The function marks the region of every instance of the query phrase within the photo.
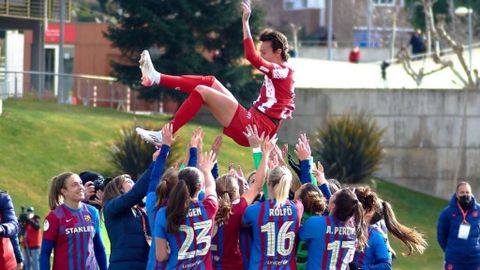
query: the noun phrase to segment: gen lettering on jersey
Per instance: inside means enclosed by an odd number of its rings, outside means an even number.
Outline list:
[[[326,234],[330,234],[337,235],[335,234],[342,235],[355,235],[355,228],[349,227],[334,227],[333,231],[331,226],[328,226],[326,230]]]
[[[289,216],[293,215],[293,211],[291,207],[292,206],[287,206],[284,208],[277,208],[277,207],[269,209],[269,216]]]
[[[201,208],[197,207],[198,208],[194,208],[188,209],[187,215],[185,216],[190,217],[201,216],[202,214]]]
[[[94,227],[92,226],[82,226],[80,227],[66,228],[65,230],[65,234],[69,235],[70,234],[82,233],[87,232],[94,232]]]

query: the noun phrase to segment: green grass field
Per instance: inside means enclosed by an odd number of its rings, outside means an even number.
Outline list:
[[[8,191],[13,198],[18,213],[21,205],[34,206],[43,218],[48,211],[47,199],[48,185],[50,178],[64,171],[80,172],[86,170],[98,171],[107,176],[117,173],[108,160],[108,152],[112,144],[119,136],[120,129],[124,126],[139,125],[148,122],[158,124],[159,127],[169,119],[164,116],[140,116],[102,108],[89,108],[78,106],[63,106],[47,102],[19,101],[7,100],[4,104],[4,111],[0,118],[0,189]],[[384,199],[391,202],[400,221],[406,225],[416,227],[426,235],[429,247],[423,256],[400,257],[394,262],[394,269],[441,269],[443,257],[436,241],[436,222],[439,212],[447,203],[441,200],[400,187],[380,180],[376,180],[377,189]],[[240,147],[224,136],[224,145],[219,158],[221,171],[225,173],[225,167],[230,162],[242,165],[248,172],[253,166],[249,149]],[[208,149],[215,136],[221,133],[221,128],[204,126],[206,136],[204,149]],[[180,131],[185,143],[196,125],[191,123]],[[392,244],[399,255],[406,250],[400,242],[393,240]]]

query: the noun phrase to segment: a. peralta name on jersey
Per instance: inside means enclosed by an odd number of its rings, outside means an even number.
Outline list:
[[[193,217],[202,215],[201,209],[197,207],[198,208],[188,209],[187,215],[185,216],[189,217]]]
[[[355,229],[350,227],[334,227],[334,231],[332,231],[332,227],[330,226],[328,226],[326,232],[327,234],[331,234],[348,235],[354,235],[355,233]]]
[[[92,226],[80,226],[82,227],[67,228],[66,227],[65,232],[68,236],[68,234],[82,233],[87,232],[94,232],[94,227]]]
[[[269,216],[284,216],[288,215],[289,216],[293,214],[292,208],[289,206],[285,207],[287,208],[277,208],[269,209]]]

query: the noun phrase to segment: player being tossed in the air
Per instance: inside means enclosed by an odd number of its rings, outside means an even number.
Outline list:
[[[173,76],[157,72],[154,67],[147,50],[143,51],[139,62],[142,73],[142,84],[147,87],[155,84],[172,89],[176,89],[189,94],[174,116],[171,122],[174,133],[188,122],[196,115],[204,104],[214,117],[224,128],[223,132],[240,145],[249,146],[248,140],[243,133],[247,125],[256,126],[259,134],[264,133],[270,137],[277,133],[283,119],[291,118],[294,110],[294,93],[293,70],[286,65],[288,58],[288,45],[287,38],[282,33],[271,30],[265,30],[260,37],[260,55],[258,55],[250,32],[249,19],[251,12],[249,0],[242,1],[243,17],[242,15],[244,49],[246,58],[250,63],[265,75],[264,81],[259,96],[250,109],[246,110],[236,99],[229,90],[222,85],[214,76]],[[161,133],[137,128],[137,132],[145,140],[156,144],[161,143]]]

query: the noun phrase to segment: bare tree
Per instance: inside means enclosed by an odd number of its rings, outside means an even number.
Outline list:
[[[480,79],[479,79],[477,70],[470,70],[466,64],[463,54],[465,46],[456,41],[449,35],[445,29],[446,17],[443,13],[436,16],[436,24],[435,22],[432,8],[433,4],[433,0],[422,0],[425,16],[427,40],[427,46],[428,50],[425,57],[431,57],[433,61],[437,66],[429,70],[425,70],[422,66],[418,71],[413,68],[411,64],[412,58],[407,48],[406,47],[402,47],[397,55],[397,59],[402,65],[408,75],[412,77],[418,85],[420,85],[424,77],[444,69],[449,68],[455,76],[461,81],[465,88],[470,89],[479,89]],[[461,66],[461,70],[459,70],[453,65],[453,61],[446,59],[441,55],[439,46],[438,45],[442,39],[451,48],[454,54],[456,55]],[[435,47],[431,45],[435,43]],[[433,51],[430,50],[434,47]]]

